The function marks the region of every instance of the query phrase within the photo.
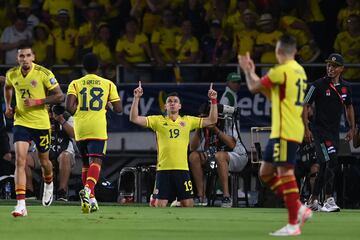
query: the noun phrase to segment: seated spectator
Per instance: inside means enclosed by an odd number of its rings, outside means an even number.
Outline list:
[[[145,34],[138,32],[138,23],[135,18],[131,18],[126,22],[125,33],[117,42],[116,47],[116,52],[117,62],[124,66],[124,82],[132,82],[134,83],[140,81],[147,82],[151,82],[151,77],[148,69],[134,66],[134,65],[139,63],[154,62],[155,60],[152,55],[149,43],[147,38]]]
[[[208,204],[205,195],[204,178],[203,169],[211,163],[211,161],[215,161],[217,166],[217,171],[222,187],[223,192],[222,207],[232,207],[232,201],[230,197],[228,179],[229,171],[241,171],[246,166],[248,159],[245,147],[240,140],[236,127],[223,119],[219,119],[217,124],[213,126],[210,126],[201,130],[197,129],[190,143],[190,148],[191,152],[189,158],[189,164],[192,175],[194,179],[197,192],[197,196],[194,201],[195,204],[204,206]],[[207,116],[210,107],[202,105],[201,116]]]
[[[57,161],[58,165],[58,178],[57,195],[57,200],[68,201],[67,195],[68,189],[68,182],[71,174],[71,170],[75,163],[75,151],[72,139],[74,137],[73,120],[71,116],[63,112],[65,108],[58,106],[53,106],[49,114],[50,114],[51,126],[52,130],[49,157],[52,162]],[[34,188],[32,182],[32,170],[40,168],[40,161],[35,147],[32,147],[33,151],[29,153],[27,160],[27,165],[25,169],[26,173],[26,181],[27,185],[26,193],[28,198],[34,197]]]
[[[360,15],[360,4],[358,0],[346,0],[346,7],[339,10],[337,17],[337,26],[340,31],[345,31],[346,29],[347,23],[347,19],[348,19],[350,15]]]
[[[35,62],[40,65],[45,66],[51,66],[54,61],[54,41],[52,35],[50,35],[48,26],[46,25],[41,23],[34,27],[33,32],[33,39],[34,39],[32,48],[35,54]]]
[[[27,17],[23,14],[17,15],[12,26],[6,27],[1,36],[0,43],[0,51],[5,51],[5,64],[10,64],[14,65],[18,63],[16,58],[17,54],[17,48],[22,45],[26,44],[30,44],[32,41],[32,35],[31,31],[27,26]]]
[[[336,37],[334,44],[334,50],[339,53],[344,57],[345,63],[360,63],[360,15],[350,15],[347,20],[347,30],[339,33]],[[353,68],[349,67],[344,70],[342,75],[345,80],[356,82],[354,81],[360,82],[360,68]]]
[[[200,39],[204,34],[208,32],[208,27],[205,21],[205,18],[206,12],[202,4],[202,0],[185,0],[184,5],[183,3],[184,6],[181,12],[182,14],[182,19],[188,19],[191,23],[193,27],[193,34],[196,38]]]

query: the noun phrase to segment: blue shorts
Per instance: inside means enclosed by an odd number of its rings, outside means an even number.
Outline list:
[[[156,178],[156,184],[154,192],[157,199],[166,200],[164,199],[171,201],[177,199],[179,201],[186,199],[190,199],[193,198],[193,190],[192,183],[190,177],[189,171],[185,170],[163,170],[157,171]]]
[[[77,146],[79,150],[80,154],[83,159],[84,160],[90,158],[88,157],[93,157],[97,158],[104,159],[104,158],[106,154],[107,141],[105,140],[82,140],[84,141],[79,141],[77,142]]]
[[[270,139],[266,147],[263,160],[266,162],[273,163],[273,164],[278,166],[287,165],[295,165],[297,152],[299,145],[299,143],[294,142],[285,140],[283,139],[276,138],[274,139]]]
[[[50,150],[50,144],[51,138],[50,133],[50,129],[35,129],[22,126],[16,124],[13,128],[13,142],[22,141],[29,142],[29,145],[33,140],[39,153],[44,153]]]

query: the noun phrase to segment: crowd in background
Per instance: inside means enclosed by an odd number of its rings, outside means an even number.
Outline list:
[[[169,82],[181,80],[185,82],[218,81],[225,79],[227,68],[217,68],[225,64],[237,62],[237,55],[249,52],[257,63],[276,64],[274,49],[277,40],[285,33],[295,36],[299,45],[297,57],[300,63],[322,62],[332,52],[337,52],[343,55],[346,63],[360,63],[360,0],[296,0],[292,1],[280,0],[66,0],[9,0],[0,2],[0,64],[16,65],[16,48],[23,44],[32,43],[36,56],[36,62],[45,66],[64,65],[70,68],[53,69],[60,82],[67,83],[79,75],[71,66],[80,63],[83,55],[89,52],[97,54],[101,60],[102,75],[110,79],[115,79],[115,65],[120,64],[124,66],[123,73],[125,82],[135,82],[139,80],[146,82]],[[352,81],[360,81],[360,68],[347,68],[343,75],[345,79]],[[206,63],[213,64],[212,68],[201,71],[194,68],[186,68],[184,64],[195,64]],[[139,68],[135,66],[140,63],[151,63],[152,68]]]

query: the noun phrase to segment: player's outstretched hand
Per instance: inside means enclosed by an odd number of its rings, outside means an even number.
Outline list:
[[[255,65],[253,61],[250,56],[249,52],[247,52],[246,55],[238,55],[238,61],[239,65],[244,72],[255,72]]]
[[[134,97],[139,98],[143,95],[143,90],[141,86],[141,81],[139,81],[139,83],[138,87],[134,89]]]
[[[208,91],[208,97],[211,99],[217,99],[217,93],[213,88],[213,82],[212,84],[211,82],[210,87]]]

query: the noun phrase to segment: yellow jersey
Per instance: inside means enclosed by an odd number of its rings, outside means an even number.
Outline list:
[[[272,32],[268,33],[264,32],[260,32],[257,37],[256,40],[256,45],[265,45],[267,44],[272,46],[275,48],[277,42],[283,34],[281,31],[275,30]],[[260,62],[263,63],[277,63],[277,62],[274,50],[270,50],[272,51],[263,52],[261,56]]]
[[[155,115],[146,117],[146,126],[151,129],[156,133],[157,145],[158,156],[157,163],[157,170],[189,170],[188,165],[187,154],[190,135],[190,131],[191,131],[197,128],[201,128],[202,124],[202,118],[190,116],[180,116],[174,121],[169,118],[170,117],[159,115]]]
[[[50,47],[52,48],[54,45],[53,37],[50,35],[49,35],[47,40],[43,42],[44,41],[38,41],[36,40],[33,42],[32,49],[35,54],[35,62],[40,63],[44,62],[45,61],[47,57],[48,49]]]
[[[262,84],[271,91],[272,115],[271,133],[270,138],[279,138],[290,141],[301,143],[304,135],[304,126],[302,118],[303,105],[303,101],[305,94],[307,77],[303,67],[294,60],[291,60],[283,64],[278,65],[270,69],[267,75],[264,76],[261,80]]]
[[[117,42],[116,47],[116,52],[123,52],[125,55],[125,60],[130,63],[137,63],[146,62],[147,59],[145,50],[142,45],[147,43],[149,41],[144,33],[141,33],[136,35],[135,39],[133,42],[128,40],[125,36],[121,37]]]
[[[180,32],[180,28],[175,26],[170,28],[164,27],[160,27],[156,29],[153,33],[151,37],[151,43],[154,44],[158,44],[160,52],[161,52],[163,59],[165,62],[169,62],[172,60],[171,57],[170,53],[175,51],[175,38]]]
[[[7,71],[6,76],[6,85],[15,88],[16,103],[14,121],[14,125],[18,125],[30,128],[44,130],[50,128],[50,122],[47,108],[44,104],[39,106],[27,107],[24,104],[24,98],[38,99],[42,99],[46,98],[47,92],[58,86],[58,83],[53,73],[44,67],[33,63],[30,72],[24,77],[21,72],[21,67],[19,66],[14,67]]]
[[[113,63],[114,59],[112,52],[113,53],[109,46],[105,43],[101,41],[96,41],[98,42],[95,42],[92,48],[92,52],[98,56],[100,60],[101,64],[109,64]]]
[[[77,141],[93,139],[102,140],[107,140],[106,106],[108,102],[114,102],[120,100],[115,84],[111,81],[93,74],[88,74],[83,77],[72,81],[69,86],[67,94],[76,95],[78,104],[77,109],[74,115],[74,124],[75,140]]]
[[[193,36],[188,39],[183,43],[182,44],[182,40],[183,36],[181,35],[175,37],[175,45],[177,53],[177,60],[183,61],[188,59],[191,55],[192,53],[196,53],[199,52],[199,43],[196,37]]]

